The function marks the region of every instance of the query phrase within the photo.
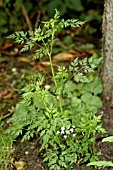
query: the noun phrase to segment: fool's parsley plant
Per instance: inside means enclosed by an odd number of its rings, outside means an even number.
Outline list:
[[[31,138],[36,138],[40,146],[40,150],[43,154],[43,160],[46,170],[47,166],[50,170],[72,169],[73,164],[79,164],[92,161],[97,160],[96,150],[94,144],[97,134],[105,132],[101,124],[101,115],[97,116],[95,111],[87,103],[83,103],[81,99],[77,97],[77,92],[76,85],[80,83],[90,83],[90,79],[88,78],[88,74],[90,74],[97,68],[100,60],[95,59],[94,61],[90,58],[83,59],[82,61],[77,58],[73,61],[71,63],[69,67],[62,66],[58,66],[57,72],[55,72],[52,61],[52,53],[54,45],[56,41],[56,33],[62,29],[66,27],[78,27],[84,24],[83,22],[73,19],[66,20],[62,19],[60,21],[60,15],[57,9],[54,18],[49,21],[43,22],[39,25],[41,26],[33,32],[29,31],[25,34],[23,31],[12,34],[12,35],[8,37],[13,39],[19,43],[25,43],[21,51],[26,51],[30,49],[35,46],[38,46],[33,59],[41,58],[45,56],[48,56],[50,63],[51,71],[52,75],[51,80],[51,84],[47,86],[44,86],[44,82],[45,80],[44,76],[39,73],[38,75],[32,75],[27,78],[29,82],[22,90],[22,99],[17,105],[11,119],[12,124],[6,131],[6,133],[10,134],[14,140],[20,135],[22,136],[22,141],[27,140]]]

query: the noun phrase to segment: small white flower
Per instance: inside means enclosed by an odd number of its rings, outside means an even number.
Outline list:
[[[61,131],[64,131],[65,129],[65,127],[61,127]]]
[[[75,128],[74,124],[72,127],[73,128]]]
[[[60,134],[60,131],[57,131],[57,134]]]
[[[70,129],[70,125],[66,128],[69,129]]]
[[[73,132],[73,128],[72,129],[71,127],[70,132]]]
[[[67,137],[67,135],[64,135],[65,140]]]
[[[73,134],[73,137],[77,135],[75,134]]]
[[[62,134],[66,133],[62,130],[61,133]]]
[[[49,85],[45,85],[45,87],[44,85],[45,89],[50,89],[52,87]]]
[[[70,131],[68,130],[66,130],[66,134],[70,134]]]

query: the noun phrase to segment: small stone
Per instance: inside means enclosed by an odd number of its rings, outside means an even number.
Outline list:
[[[52,87],[49,85],[45,85],[45,87],[44,85],[45,89],[50,89]]]
[[[29,152],[27,151],[26,150],[25,155],[28,155]]]
[[[16,72],[18,70],[15,68],[16,67],[12,68],[12,72]]]

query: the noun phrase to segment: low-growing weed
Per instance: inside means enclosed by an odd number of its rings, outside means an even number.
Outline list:
[[[30,49],[35,45],[39,46],[34,56],[34,59],[41,58],[45,56],[48,56],[50,63],[51,70],[52,74],[51,83],[49,86],[44,86],[44,77],[40,73],[37,75],[32,75],[28,77],[29,83],[24,87],[22,96],[22,100],[18,103],[16,107],[13,115],[11,119],[12,124],[6,131],[6,133],[11,135],[14,140],[17,136],[21,135],[23,136],[22,141],[38,136],[37,141],[41,144],[40,152],[44,153],[43,156],[43,162],[46,162],[50,170],[71,169],[74,163],[79,164],[87,162],[92,161],[98,160],[94,143],[96,139],[96,135],[99,133],[103,133],[105,132],[101,124],[101,115],[97,116],[95,111],[93,110],[93,106],[88,105],[88,103],[83,102],[77,95],[78,92],[75,86],[79,83],[85,84],[86,83],[90,83],[90,80],[87,75],[93,72],[96,67],[97,69],[100,59],[84,58],[86,59],[80,60],[77,57],[70,65],[67,69],[65,66],[58,66],[57,72],[54,71],[52,60],[52,53],[54,45],[56,41],[56,32],[61,30],[63,28],[73,26],[77,27],[81,26],[83,22],[77,20],[71,19],[65,21],[64,19],[60,20],[59,18],[60,16],[57,10],[56,11],[54,18],[47,22],[43,22],[38,29],[33,32],[29,31],[27,33],[21,32],[17,32],[8,37],[13,39],[19,43],[24,43],[24,41],[27,41],[21,51],[26,51]]]
[[[0,128],[0,169],[2,170],[6,170],[10,169],[13,161],[12,150],[13,150],[12,147],[12,142],[13,144],[12,137],[11,138],[10,134],[6,135],[3,133],[2,120],[3,117],[1,117],[0,122],[1,123]]]

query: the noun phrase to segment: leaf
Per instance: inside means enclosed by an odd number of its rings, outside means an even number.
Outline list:
[[[113,136],[108,136],[110,137],[107,137],[103,139],[102,138],[102,142],[113,142]]]
[[[15,7],[16,12],[18,12],[20,10],[23,0],[16,0],[14,5]]]
[[[24,113],[24,116],[27,115],[28,111],[28,109],[25,103],[21,102],[22,103],[18,103],[16,106],[15,111],[12,117],[12,121],[15,122],[16,122],[22,119],[21,115],[22,116]]]
[[[53,58],[54,61],[65,61],[72,60],[74,57],[74,55],[66,52],[61,52],[61,53],[54,55]]]
[[[102,166],[106,167],[109,166],[113,167],[113,163],[110,161],[94,161],[96,162],[92,162],[88,164],[86,165],[88,166],[92,166],[90,165],[97,166]]]
[[[73,97],[72,97],[71,101],[72,99],[71,103],[73,107],[75,107],[81,104],[81,100],[75,96]]]
[[[44,136],[46,132],[45,130],[42,130],[40,134],[40,137]]]
[[[55,10],[53,9],[59,9],[60,13],[60,15],[63,15],[66,11],[66,7],[65,3],[64,3],[60,0],[53,0],[51,1],[47,4],[46,9],[50,17],[52,17],[54,14]]]
[[[22,161],[17,161],[19,162],[15,161],[13,164],[17,170],[25,170],[26,168],[26,163]]]
[[[19,57],[18,56],[17,60],[20,61],[28,63],[30,63],[30,60],[27,58],[23,56]]]
[[[81,93],[83,94],[87,92],[94,93],[94,95],[97,95],[101,93],[102,91],[102,85],[101,81],[98,77],[94,77],[94,80],[90,83],[86,84],[83,88]]]
[[[63,93],[67,93],[75,90],[76,88],[75,84],[71,81],[69,81],[65,83]]]
[[[81,97],[81,100],[85,103],[91,105],[89,106],[94,106],[98,108],[101,108],[102,107],[102,103],[99,97],[97,96],[95,96],[88,92],[84,93]]]
[[[84,11],[84,8],[82,4],[81,0],[66,0],[66,4],[69,9],[72,9],[78,11]]]
[[[34,107],[35,106],[39,109],[43,109],[44,107],[44,105],[42,99],[40,99],[40,98],[35,92],[36,95],[33,96]]]

